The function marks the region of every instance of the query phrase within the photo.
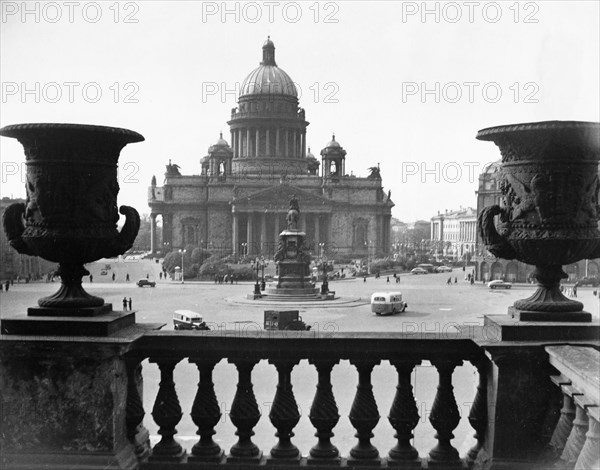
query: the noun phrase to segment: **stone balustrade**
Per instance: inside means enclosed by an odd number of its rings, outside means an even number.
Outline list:
[[[140,465],[141,469],[181,468],[194,464],[196,468],[267,466],[271,468],[304,465],[316,468],[380,466],[419,468],[465,468],[473,463],[482,445],[486,426],[486,368],[489,362],[479,347],[469,339],[459,334],[445,334],[442,340],[438,334],[425,335],[366,333],[338,333],[330,337],[321,337],[313,332],[269,332],[267,337],[241,337],[233,332],[166,332],[148,332],[129,354],[132,367],[146,358],[160,368],[160,385],[151,414],[159,428],[160,440]],[[427,360],[437,369],[438,385],[429,420],[436,432],[437,443],[427,455],[420,456],[411,443],[419,415],[411,381],[413,369]],[[479,384],[469,416],[469,420],[478,443],[463,457],[451,444],[460,416],[453,390],[452,376],[455,369],[466,361],[471,362],[480,372]],[[331,372],[341,360],[348,360],[358,375],[358,383],[348,417],[356,432],[356,443],[347,455],[342,456],[331,440],[340,417],[335,394],[349,392],[332,389]],[[294,429],[301,418],[291,379],[292,370],[301,360],[306,360],[317,370],[318,382],[308,417],[316,432],[314,446],[303,455],[293,441]],[[252,441],[253,429],[262,417],[253,391],[252,370],[260,360],[266,360],[276,369],[278,380],[268,418],[275,428],[278,441],[271,449],[261,449]],[[224,358],[237,369],[237,388],[229,416],[237,431],[237,442],[228,449],[222,449],[212,438],[221,413],[212,378],[214,366]],[[183,414],[173,379],[174,366],[185,359],[196,365],[200,378],[190,413],[200,438],[188,454],[178,441],[175,429]],[[372,442],[373,430],[381,418],[371,382],[373,367],[386,360],[396,369],[396,379],[387,394],[395,395],[388,415],[398,443],[390,449],[378,449]],[[131,397],[128,401],[129,428],[139,425],[143,417],[135,387],[130,387]]]
[[[548,353],[550,364],[556,368],[560,374],[551,376],[552,382],[559,387],[563,395],[563,405],[560,411],[560,416],[549,444],[549,455],[545,457],[547,461],[559,459],[554,468],[558,470],[587,470],[600,469],[600,354],[598,350],[588,347],[566,345],[562,346],[549,346],[545,348]]]
[[[590,340],[570,346],[555,346],[557,342],[500,340],[484,327],[471,327],[456,333],[348,333],[316,331],[256,331],[246,336],[237,331],[158,331],[159,325],[135,324],[107,337],[2,335],[0,339],[0,467],[4,469],[163,469],[182,468],[213,469],[227,467],[235,469],[309,467],[317,469],[344,468],[412,468],[512,470],[559,468],[598,468],[598,351],[586,346],[598,344]],[[464,442],[473,436],[476,444],[461,456],[452,441],[460,418],[455,391],[456,368],[470,362],[478,371],[477,387],[473,391],[468,421],[474,432],[459,431],[456,442]],[[437,388],[428,418],[435,432],[426,449],[420,441],[417,450],[412,435],[423,430],[422,390],[413,388],[412,372],[427,361],[437,376]],[[236,432],[225,435],[218,423],[222,416],[221,405],[225,399],[214,385],[213,370],[220,361],[228,362],[226,382],[237,383],[228,416]],[[301,363],[302,368],[315,368],[316,388],[307,418],[302,420],[292,372]],[[254,391],[253,370],[262,361],[261,368],[272,367],[278,379],[267,392],[273,396],[268,416],[262,416]],[[144,408],[141,365],[146,359],[157,366],[160,382],[153,406]],[[176,430],[184,414],[190,416],[199,437],[190,450],[184,450]],[[332,373],[351,374],[358,386],[353,390],[336,388]],[[182,362],[198,371],[191,380],[175,382],[175,367]],[[342,398],[354,399],[345,417],[352,424],[355,442],[340,421]],[[375,366],[391,364],[392,377],[384,382],[372,381]],[[149,436],[142,423],[149,425],[150,416],[157,426],[160,440],[150,449]],[[377,431],[384,414],[395,432],[393,442],[388,431]],[[266,438],[263,423],[268,419],[274,428],[275,439]],[[195,398],[182,408],[177,390]],[[341,361],[348,361],[350,365],[336,371]],[[350,450],[339,451],[341,440]],[[274,442],[259,448],[258,441]],[[381,396],[390,397],[383,407]]]

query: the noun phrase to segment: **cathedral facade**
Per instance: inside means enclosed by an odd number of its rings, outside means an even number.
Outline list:
[[[262,47],[263,61],[242,82],[237,107],[232,109],[229,122],[231,145],[221,136],[200,161],[198,175],[182,175],[179,165],[168,162],[163,185],[158,187],[154,177],[147,197],[152,214],[152,251],[177,249],[190,245],[201,247],[213,253],[272,257],[276,249],[280,232],[285,228],[285,219],[290,200],[295,197],[300,203],[300,227],[307,235],[307,242],[314,255],[375,256],[390,253],[391,193],[383,190],[379,165],[370,167],[367,178],[348,175],[345,168],[346,152],[335,137],[320,151],[320,162],[307,147],[307,123],[304,109],[299,107],[298,94],[293,81],[275,62],[275,46],[269,38]],[[158,246],[156,232],[156,217],[162,217],[162,246]]]

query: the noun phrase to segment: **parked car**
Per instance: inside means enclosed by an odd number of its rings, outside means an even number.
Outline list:
[[[435,268],[435,271],[439,273],[450,272],[452,272],[452,267],[446,266],[439,266]]]
[[[156,283],[157,282],[146,280],[148,279],[139,279],[141,280],[137,281],[137,286],[140,287],[148,286],[151,287],[155,287]]]
[[[424,274],[428,274],[428,272],[427,270],[422,268],[416,267],[410,271],[411,273],[411,274],[415,275]]]
[[[377,315],[382,315],[393,314],[398,312],[402,313],[407,309],[407,305],[403,300],[401,292],[378,292],[371,295],[371,311]]]
[[[584,277],[576,282],[575,285],[576,287],[590,285],[594,287],[596,287],[600,286],[600,279],[599,279],[595,277]]]
[[[511,289],[512,287],[512,283],[510,282],[505,281],[497,279],[498,280],[493,280],[488,283],[488,287],[491,289],[500,289],[502,288],[507,289]]]
[[[203,320],[203,317],[198,313],[188,310],[176,310],[173,314],[173,324],[175,330],[210,330],[210,329]]]

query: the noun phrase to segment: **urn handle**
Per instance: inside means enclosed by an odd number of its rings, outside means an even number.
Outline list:
[[[516,256],[516,252],[508,242],[497,232],[494,221],[495,216],[503,213],[503,209],[498,205],[493,205],[483,209],[478,218],[478,227],[479,233],[486,247],[494,256],[505,259],[514,259]]]
[[[4,230],[7,236],[8,242],[17,252],[26,255],[35,256],[35,253],[31,252],[22,238],[22,234],[26,230],[23,221],[26,208],[25,203],[15,203],[8,206],[5,210],[2,219]]]
[[[119,212],[126,217],[125,223],[117,237],[113,245],[105,257],[114,257],[123,254],[132,247],[140,227],[140,216],[136,209],[132,207],[123,205],[119,207]]]

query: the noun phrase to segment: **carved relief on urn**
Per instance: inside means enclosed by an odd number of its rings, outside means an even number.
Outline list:
[[[82,265],[102,258],[119,256],[131,247],[139,229],[139,215],[134,208],[126,206],[117,207],[117,196],[119,189],[117,178],[117,163],[120,152],[126,144],[145,140],[140,134],[129,130],[109,127],[73,124],[20,124],[0,128],[0,135],[17,139],[24,147],[27,167],[26,184],[27,199],[25,204],[19,203],[10,205],[3,215],[3,225],[10,245],[20,253],[39,256],[47,260],[59,263],[58,273],[62,280],[61,289],[55,295],[38,300],[38,304],[51,310],[30,309],[30,314],[75,315],[84,314],[82,309],[104,306],[103,299],[87,294],[81,286],[81,276],[89,274]],[[126,221],[121,231],[116,230],[120,213],[126,216]]]
[[[600,160],[600,123],[565,121],[543,122],[502,126],[480,130],[476,139],[493,141],[499,148],[502,155],[501,178],[502,204],[485,208],[478,218],[480,234],[489,251],[500,258],[514,259],[536,266],[535,274],[540,288],[529,298],[515,302],[514,306],[522,320],[575,321],[589,321],[592,316],[582,311],[583,305],[562,295],[559,288],[560,279],[568,278],[562,269],[562,265],[600,256],[600,232],[598,228],[600,182],[598,178],[598,164]]]

